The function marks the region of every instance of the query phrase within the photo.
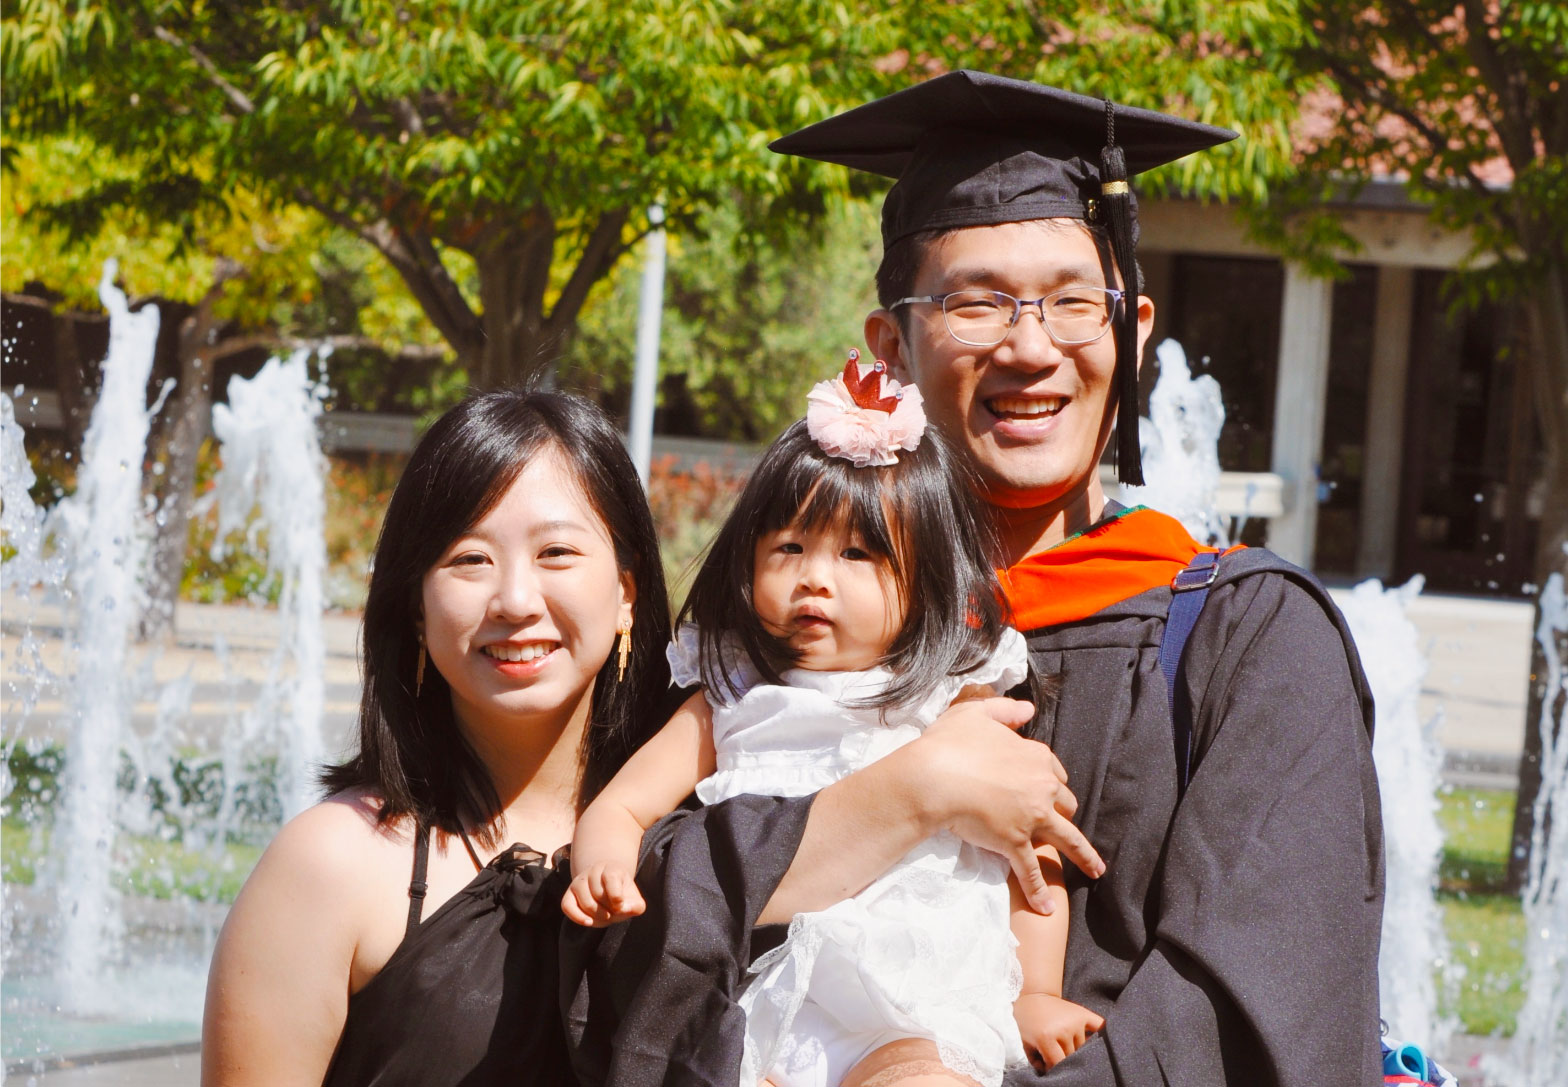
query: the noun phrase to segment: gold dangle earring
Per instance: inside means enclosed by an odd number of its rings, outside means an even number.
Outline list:
[[[421,690],[427,662],[427,655],[424,637],[420,634],[419,643],[419,650],[416,668],[416,686],[415,695],[417,700]]]
[[[617,649],[618,655],[618,681],[623,681],[629,659],[630,649],[630,633],[632,625],[630,619],[626,619],[619,629],[619,637]]]

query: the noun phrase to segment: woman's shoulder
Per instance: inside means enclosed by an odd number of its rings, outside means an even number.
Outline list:
[[[284,880],[298,884],[298,893],[335,897],[345,890],[385,881],[390,876],[389,863],[394,857],[403,858],[397,870],[405,877],[413,846],[412,819],[405,818],[384,822],[380,821],[381,799],[367,789],[349,789],[317,803],[285,823],[259,860],[253,879]]]
[[[303,1054],[318,1082],[342,1028],[349,996],[381,967],[402,933],[398,882],[407,883],[409,860],[393,863],[394,854],[410,857],[408,828],[379,821],[380,804],[369,793],[347,792],[318,803],[288,821],[265,850],[229,912],[216,946],[209,985],[204,1045],[212,1047],[215,1063],[251,1067],[286,1058],[271,1050],[278,1045]]]

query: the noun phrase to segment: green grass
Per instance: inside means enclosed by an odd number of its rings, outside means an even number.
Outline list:
[[[1467,1034],[1511,1034],[1522,999],[1524,925],[1519,901],[1502,890],[1515,798],[1512,792],[1457,789],[1443,795],[1439,816],[1446,840],[1440,865],[1438,898],[1456,964],[1462,969],[1456,987],[1446,992],[1443,1011],[1456,1015]],[[261,853],[262,845],[232,842],[216,854],[153,838],[130,838],[121,841],[121,857],[127,873],[121,887],[129,893],[167,899],[177,896],[231,903]],[[34,831],[9,819],[0,824],[0,872],[7,883],[30,884],[35,880],[38,858],[48,850],[48,831]]]
[[[195,898],[231,904],[262,853],[262,846],[245,843],[230,843],[215,854],[189,849],[179,843],[140,838],[125,843],[128,856],[128,876],[124,888],[128,893],[162,899],[178,897]]]
[[[43,854],[47,843],[46,838],[41,842],[35,840],[35,833],[31,829],[6,821],[0,824],[0,877],[6,883],[30,885],[36,880],[37,858]]]
[[[126,874],[116,882],[120,890],[130,894],[161,899],[186,898],[231,903],[262,852],[262,846],[248,843],[229,843],[215,853],[149,837],[125,837],[118,842],[119,865]],[[7,821],[0,823],[0,873],[6,883],[30,885],[37,879],[40,859],[48,853],[50,835],[47,830],[35,830]]]
[[[1519,898],[1505,893],[1504,882],[1515,802],[1513,791],[1455,789],[1443,796],[1438,817],[1446,838],[1440,865],[1438,900],[1443,911],[1445,927],[1460,974],[1456,991],[1446,994],[1444,1011],[1456,1015],[1467,1034],[1512,1034],[1523,997],[1522,987],[1524,924]]]
[[[1515,804],[1515,792],[1477,789],[1454,789],[1443,795],[1438,818],[1446,839],[1439,875],[1440,887],[1446,891],[1490,893],[1500,891],[1504,885]]]

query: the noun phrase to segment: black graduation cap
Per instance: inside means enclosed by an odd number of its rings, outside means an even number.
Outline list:
[[[1128,183],[1130,176],[1236,138],[1236,132],[1144,109],[1123,106],[1052,87],[964,69],[938,77],[812,125],[772,142],[773,151],[834,163],[896,179],[883,206],[882,229],[884,248],[916,232],[1049,218],[1076,218],[1105,225],[1127,288],[1136,292],[1136,209]],[[1137,425],[1136,305],[1124,304],[1116,333],[1118,409],[1117,468],[1121,482],[1142,484]]]

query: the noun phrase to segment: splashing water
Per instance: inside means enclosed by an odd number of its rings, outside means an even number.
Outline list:
[[[249,700],[239,693],[254,681],[236,670],[221,637],[214,646],[218,678],[209,673],[200,716],[192,705],[199,678],[191,670],[160,683],[153,674],[164,650],[133,643],[157,512],[141,492],[150,424],[169,389],[147,406],[159,312],[150,306],[135,314],[113,284],[114,264],[107,264],[100,293],[110,316],[110,342],[100,390],[78,464],[77,489],[47,516],[30,501],[34,478],[9,398],[0,398],[4,466],[3,519],[8,631],[22,630],[8,668],[0,790],[8,818],[22,820],[39,863],[35,887],[6,884],[0,918],[7,1059],[190,1037],[200,1017],[206,970],[223,907],[207,901],[235,861],[230,846],[263,841],[308,800],[309,774],[323,754],[323,460],[315,428],[324,393],[308,376],[305,355],[271,363],[252,381],[235,380],[213,418],[224,462],[214,490],[223,534],[244,526],[279,590],[278,635],[269,673]],[[45,769],[24,782],[11,780],[12,755]],[[134,882],[172,889],[165,900],[130,891]],[[213,710],[212,680],[224,692]]]
[[[1545,654],[1546,670],[1539,727],[1541,736],[1541,785],[1534,804],[1534,820],[1527,882],[1523,896],[1525,927],[1525,998],[1512,1044],[1504,1055],[1487,1059],[1482,1067],[1497,1083],[1541,1085],[1560,1082],[1568,1063],[1568,726],[1568,666],[1559,649],[1568,637],[1568,597],[1561,574],[1553,572],[1540,593],[1540,619],[1535,636]]]
[[[1385,589],[1375,580],[1358,586],[1343,608],[1361,654],[1377,707],[1374,754],[1383,800],[1387,889],[1379,970],[1381,1007],[1393,1033],[1432,1051],[1447,1043],[1453,1025],[1439,1019],[1432,970],[1451,961],[1434,894],[1443,836],[1436,817],[1441,758],[1428,727],[1419,720],[1417,705],[1426,666],[1405,608],[1422,589],[1419,577],[1400,589]],[[1150,506],[1177,518],[1195,538],[1212,546],[1226,546],[1230,539],[1226,518],[1216,509],[1221,474],[1217,449],[1225,415],[1220,387],[1211,375],[1193,376],[1182,346],[1169,338],[1156,348],[1161,372],[1150,398],[1150,417],[1140,421],[1146,486],[1122,488],[1122,501]]]
[[[246,713],[241,735],[226,738],[238,755],[250,747],[256,737],[281,726],[278,771],[285,819],[301,811],[313,800],[310,773],[325,756],[321,728],[324,700],[322,619],[325,569],[323,478],[327,470],[316,427],[326,390],[308,375],[309,350],[301,349],[286,360],[270,359],[252,380],[231,379],[226,403],[213,406],[213,431],[222,444],[223,465],[215,481],[220,540],[245,527],[253,509],[257,515],[249,524],[248,543],[253,552],[265,548],[269,567],[280,577],[280,637],[270,665],[269,691],[287,693],[286,705],[260,700]],[[225,759],[225,764],[237,768],[241,761]]]
[[[65,557],[49,548],[45,511],[35,506],[29,492],[37,480],[26,455],[23,430],[16,420],[11,398],[0,396],[0,466],[4,466],[0,496],[0,535],[14,552],[0,567],[0,592],[29,602],[39,586],[60,586],[66,579]],[[18,646],[17,671],[39,676],[46,672],[40,643],[31,620],[31,609],[26,609]],[[8,709],[8,714],[25,718],[33,713],[40,694],[38,684],[21,684],[17,690],[7,690],[7,695],[20,695],[20,700]],[[0,797],[8,797],[13,789],[8,763],[0,766]]]
[[[57,533],[71,556],[70,573],[77,613],[74,681],[68,685],[70,727],[64,755],[68,769],[55,836],[70,848],[53,850],[60,901],[71,904],[62,928],[59,973],[64,1001],[82,1011],[90,1007],[104,955],[113,953],[122,932],[117,893],[110,878],[117,821],[117,756],[129,727],[131,700],[125,686],[129,648],[145,597],[140,580],[150,535],[143,512],[141,476],[151,418],[146,395],[158,334],[159,310],[151,305],[132,314],[125,295],[113,286],[116,264],[107,261],[98,294],[110,317],[110,337],[102,387],[84,439],[76,493],[56,505]]]
[[[1195,539],[1215,547],[1229,543],[1227,519],[1216,509],[1221,473],[1217,449],[1225,414],[1219,383],[1210,375],[1192,376],[1184,349],[1175,339],[1166,339],[1156,348],[1160,376],[1150,396],[1150,418],[1140,420],[1145,487],[1121,486],[1123,503],[1148,505],[1180,520]]]
[[[5,467],[0,493],[0,533],[15,553],[0,567],[0,588],[28,595],[37,584],[57,584],[65,569],[62,558],[46,551],[45,512],[34,505],[29,492],[37,479],[26,457],[23,431],[17,420],[10,397],[0,397],[0,461]]]
[[[1392,1036],[1417,1043],[1428,1053],[1442,1053],[1452,1036],[1454,1022],[1438,1015],[1434,967],[1446,974],[1450,956],[1440,908],[1434,896],[1444,835],[1437,819],[1442,753],[1435,739],[1436,720],[1421,722],[1418,701],[1428,664],[1420,651],[1417,631],[1406,610],[1422,589],[1423,579],[1416,577],[1402,587],[1386,589],[1376,580],[1365,581],[1339,602],[1361,655],[1377,708],[1373,752],[1382,804],[1386,881],[1379,966],[1380,1010]]]

